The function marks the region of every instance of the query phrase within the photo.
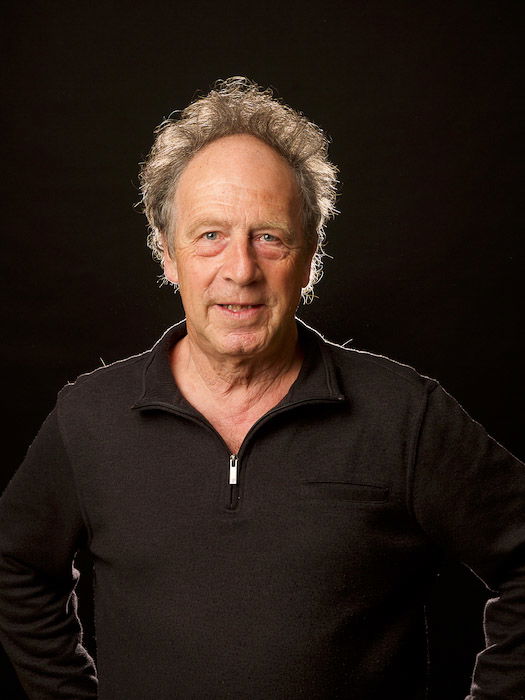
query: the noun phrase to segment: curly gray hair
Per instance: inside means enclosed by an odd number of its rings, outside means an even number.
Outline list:
[[[172,204],[174,192],[181,174],[190,160],[201,148],[221,137],[239,134],[250,134],[265,142],[285,158],[294,171],[303,203],[303,222],[306,238],[316,249],[312,262],[309,284],[303,290],[303,299],[310,302],[313,298],[313,285],[321,278],[325,222],[337,213],[335,206],[337,178],[337,169],[328,159],[328,140],[321,129],[301,114],[276,99],[270,89],[265,90],[245,77],[234,77],[215,82],[214,87],[206,96],[196,99],[179,114],[178,118],[168,118],[157,127],[154,144],[146,160],[142,165],[140,175],[142,201],[149,225],[148,243],[154,258],[162,262],[166,245],[171,255]]]

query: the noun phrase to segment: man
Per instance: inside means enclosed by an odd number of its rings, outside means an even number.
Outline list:
[[[31,698],[355,698],[424,698],[426,658],[424,600],[444,552],[472,568],[496,592],[486,611],[487,647],[478,658],[469,699],[525,698],[525,542],[523,465],[485,434],[437,383],[387,359],[334,346],[293,318],[302,292],[308,294],[318,273],[324,223],[334,210],[335,169],[327,160],[327,142],[318,128],[246,80],[231,78],[161,127],[142,173],[144,204],[151,227],[149,243],[162,262],[166,279],[178,286],[186,314],[150,351],[83,376],[64,389],[5,494],[0,509],[2,639]],[[80,546],[87,546],[94,559],[98,689],[94,664],[83,648],[75,612],[73,556]]]

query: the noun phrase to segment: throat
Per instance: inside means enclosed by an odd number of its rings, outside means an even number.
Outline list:
[[[302,363],[303,356],[298,344],[286,363],[277,361],[258,371],[253,362],[232,364],[226,363],[215,364],[205,355],[193,354],[188,335],[172,349],[171,366],[176,384],[184,397],[195,409],[201,413],[222,437],[233,454],[236,454],[242,442],[252,426],[283,399],[298,376]]]

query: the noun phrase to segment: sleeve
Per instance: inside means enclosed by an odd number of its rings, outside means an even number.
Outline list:
[[[76,613],[75,585],[79,574],[73,567],[74,554],[86,539],[86,531],[80,510],[72,473],[60,434],[55,410],[44,423],[19,470],[12,479],[0,500],[0,638],[26,692],[31,699],[46,700],[65,698],[79,700],[97,698],[97,679],[93,661],[82,645],[82,629]]]
[[[470,692],[466,700],[524,700],[525,691],[525,466],[488,435],[439,385],[430,392],[422,421],[415,461],[413,485],[413,500],[415,515],[425,531],[439,546],[469,567],[496,594],[486,605],[484,622],[486,648],[478,654]]]

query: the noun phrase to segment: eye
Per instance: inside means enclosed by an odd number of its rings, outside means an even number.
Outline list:
[[[267,242],[274,242],[278,240],[277,237],[269,233],[263,233],[260,238],[262,241]]]
[[[213,241],[217,240],[218,236],[218,232],[214,231],[210,231],[203,234],[203,238],[206,240]]]

